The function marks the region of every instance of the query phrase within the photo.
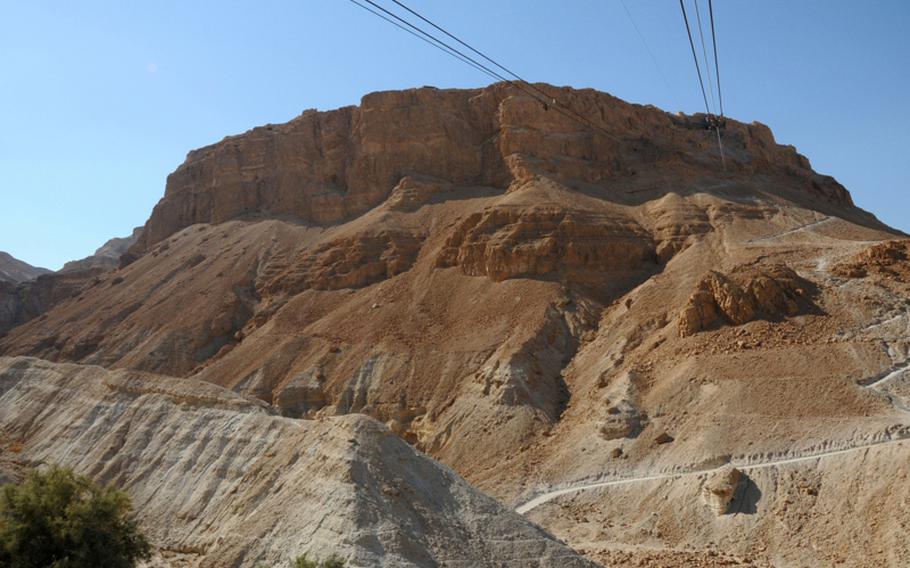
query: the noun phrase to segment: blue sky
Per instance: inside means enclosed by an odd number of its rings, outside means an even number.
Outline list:
[[[343,0],[136,2],[82,0],[78,2],[0,1],[0,172],[0,248],[30,263],[57,269],[67,260],[86,256],[110,237],[125,235],[144,221],[163,192],[167,174],[177,167],[189,150],[261,124],[287,121],[307,108],[327,109],[355,103],[367,92],[416,86],[469,87],[487,84],[488,78]],[[910,177],[908,173],[910,64],[910,2],[837,0],[716,0],[715,7],[725,108],[730,117],[769,124],[780,142],[796,145],[820,172],[833,175],[851,191],[856,202],[892,225],[910,232]],[[409,4],[531,80],[599,89],[634,102],[693,113],[703,108],[677,0],[624,0],[668,81],[656,69],[618,0],[409,0]]]

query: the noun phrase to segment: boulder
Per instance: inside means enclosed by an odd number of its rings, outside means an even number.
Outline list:
[[[729,465],[717,471],[708,477],[702,489],[702,498],[707,507],[716,515],[723,515],[731,512],[731,506],[744,477],[741,471]]]

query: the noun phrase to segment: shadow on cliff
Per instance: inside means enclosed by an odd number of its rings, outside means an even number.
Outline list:
[[[758,503],[762,496],[762,492],[754,481],[748,475],[743,472],[735,493],[728,507],[728,514],[744,514],[749,515],[756,514]]]

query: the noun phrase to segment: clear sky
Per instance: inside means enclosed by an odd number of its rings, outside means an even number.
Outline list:
[[[364,93],[417,86],[468,87],[489,84],[488,78],[343,0],[177,1],[136,2],[83,0],[77,2],[0,0],[0,248],[30,263],[56,269],[67,260],[86,256],[110,237],[125,235],[144,222],[164,190],[166,176],[180,164],[189,150],[262,124],[288,121],[306,108],[328,109],[357,103]],[[910,2],[838,0],[716,0],[715,8],[725,109],[735,119],[768,123],[780,142],[794,144],[820,172],[834,176],[850,190],[856,202],[892,225],[910,232],[910,120],[906,106],[910,98]],[[704,110],[677,0],[624,0],[667,79],[656,68],[618,0],[404,0],[530,80],[604,90],[629,101],[689,112]],[[373,0],[391,7],[391,0]]]

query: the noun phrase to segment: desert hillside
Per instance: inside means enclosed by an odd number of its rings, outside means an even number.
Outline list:
[[[12,256],[6,252],[0,251],[0,282],[10,283],[15,284],[37,278],[39,275],[51,272],[47,269],[33,266]]]
[[[402,475],[411,488],[446,477],[459,495],[416,494],[405,502],[430,509],[412,530],[424,558],[454,551],[455,533],[486,543],[528,534],[529,545],[466,552],[517,566],[521,554],[547,559],[569,553],[547,534],[498,508],[424,453],[598,562],[621,566],[724,566],[746,561],[758,566],[906,565],[910,556],[900,537],[910,523],[907,434],[910,423],[910,241],[854,205],[845,187],[818,172],[792,147],[777,144],[766,125],[727,121],[724,164],[701,116],[674,115],[597,92],[539,85],[602,127],[592,130],[501,84],[474,90],[419,89],[366,95],[359,106],[307,112],[285,124],[260,127],[191,152],[169,179],[163,197],[117,267],[99,269],[37,315],[0,337],[0,354],[44,359],[7,359],[1,404],[38,397],[32,389],[67,389],[63,376],[92,377],[103,409],[105,377],[144,372],[141,389],[127,398],[145,429],[142,404],[158,381],[191,400],[194,392],[244,406],[242,436],[268,429],[262,446],[245,445],[242,452],[302,456],[308,446],[330,457],[324,466],[353,509],[363,499],[383,510],[368,513],[378,526],[405,513],[391,508],[378,480],[362,487],[341,464],[384,462],[377,476]],[[201,544],[232,535],[230,502],[215,494],[181,497],[197,516],[188,517],[161,500],[160,516],[187,522],[185,542],[158,526],[160,542],[201,550],[205,563],[272,558],[293,548],[274,518],[291,510],[289,502],[268,495],[270,509],[249,521],[265,531],[240,554]],[[38,414],[2,415],[29,464],[58,454],[95,476],[109,470],[136,492],[180,493],[158,477],[171,469],[120,473],[96,438],[58,438],[49,431],[28,430]],[[309,481],[296,479],[294,511],[333,506]],[[374,552],[352,535],[340,552],[368,567]],[[163,443],[137,458],[155,463],[184,451]],[[220,456],[200,449],[193,462],[172,467],[218,468]],[[436,565],[382,542],[383,549],[421,567]],[[204,426],[221,433],[234,419],[221,415]],[[391,466],[385,446],[408,462]]]
[[[56,272],[29,267],[25,272],[0,269],[0,337],[14,327],[41,316],[54,306],[78,294],[87,285],[97,283],[99,274],[120,267],[120,258],[136,241],[142,229],[137,227],[129,237],[111,239],[96,250],[94,254],[79,260],[67,262],[62,269]],[[31,275],[26,278],[4,280],[6,274],[22,276]],[[3,253],[0,253],[0,267],[4,264]],[[15,266],[27,265],[17,260]]]
[[[56,463],[77,468],[102,481],[128,489],[159,551],[155,563],[204,566],[279,565],[304,552],[322,555],[342,552],[353,565],[394,567],[461,564],[495,566],[580,567],[594,566],[535,526],[469,486],[453,472],[421,455],[376,422],[357,414],[314,422],[277,417],[269,408],[214,385],[126,371],[110,372],[97,367],[53,364],[26,358],[0,358],[0,428],[18,444],[16,452],[4,452],[4,461],[15,464]]]

